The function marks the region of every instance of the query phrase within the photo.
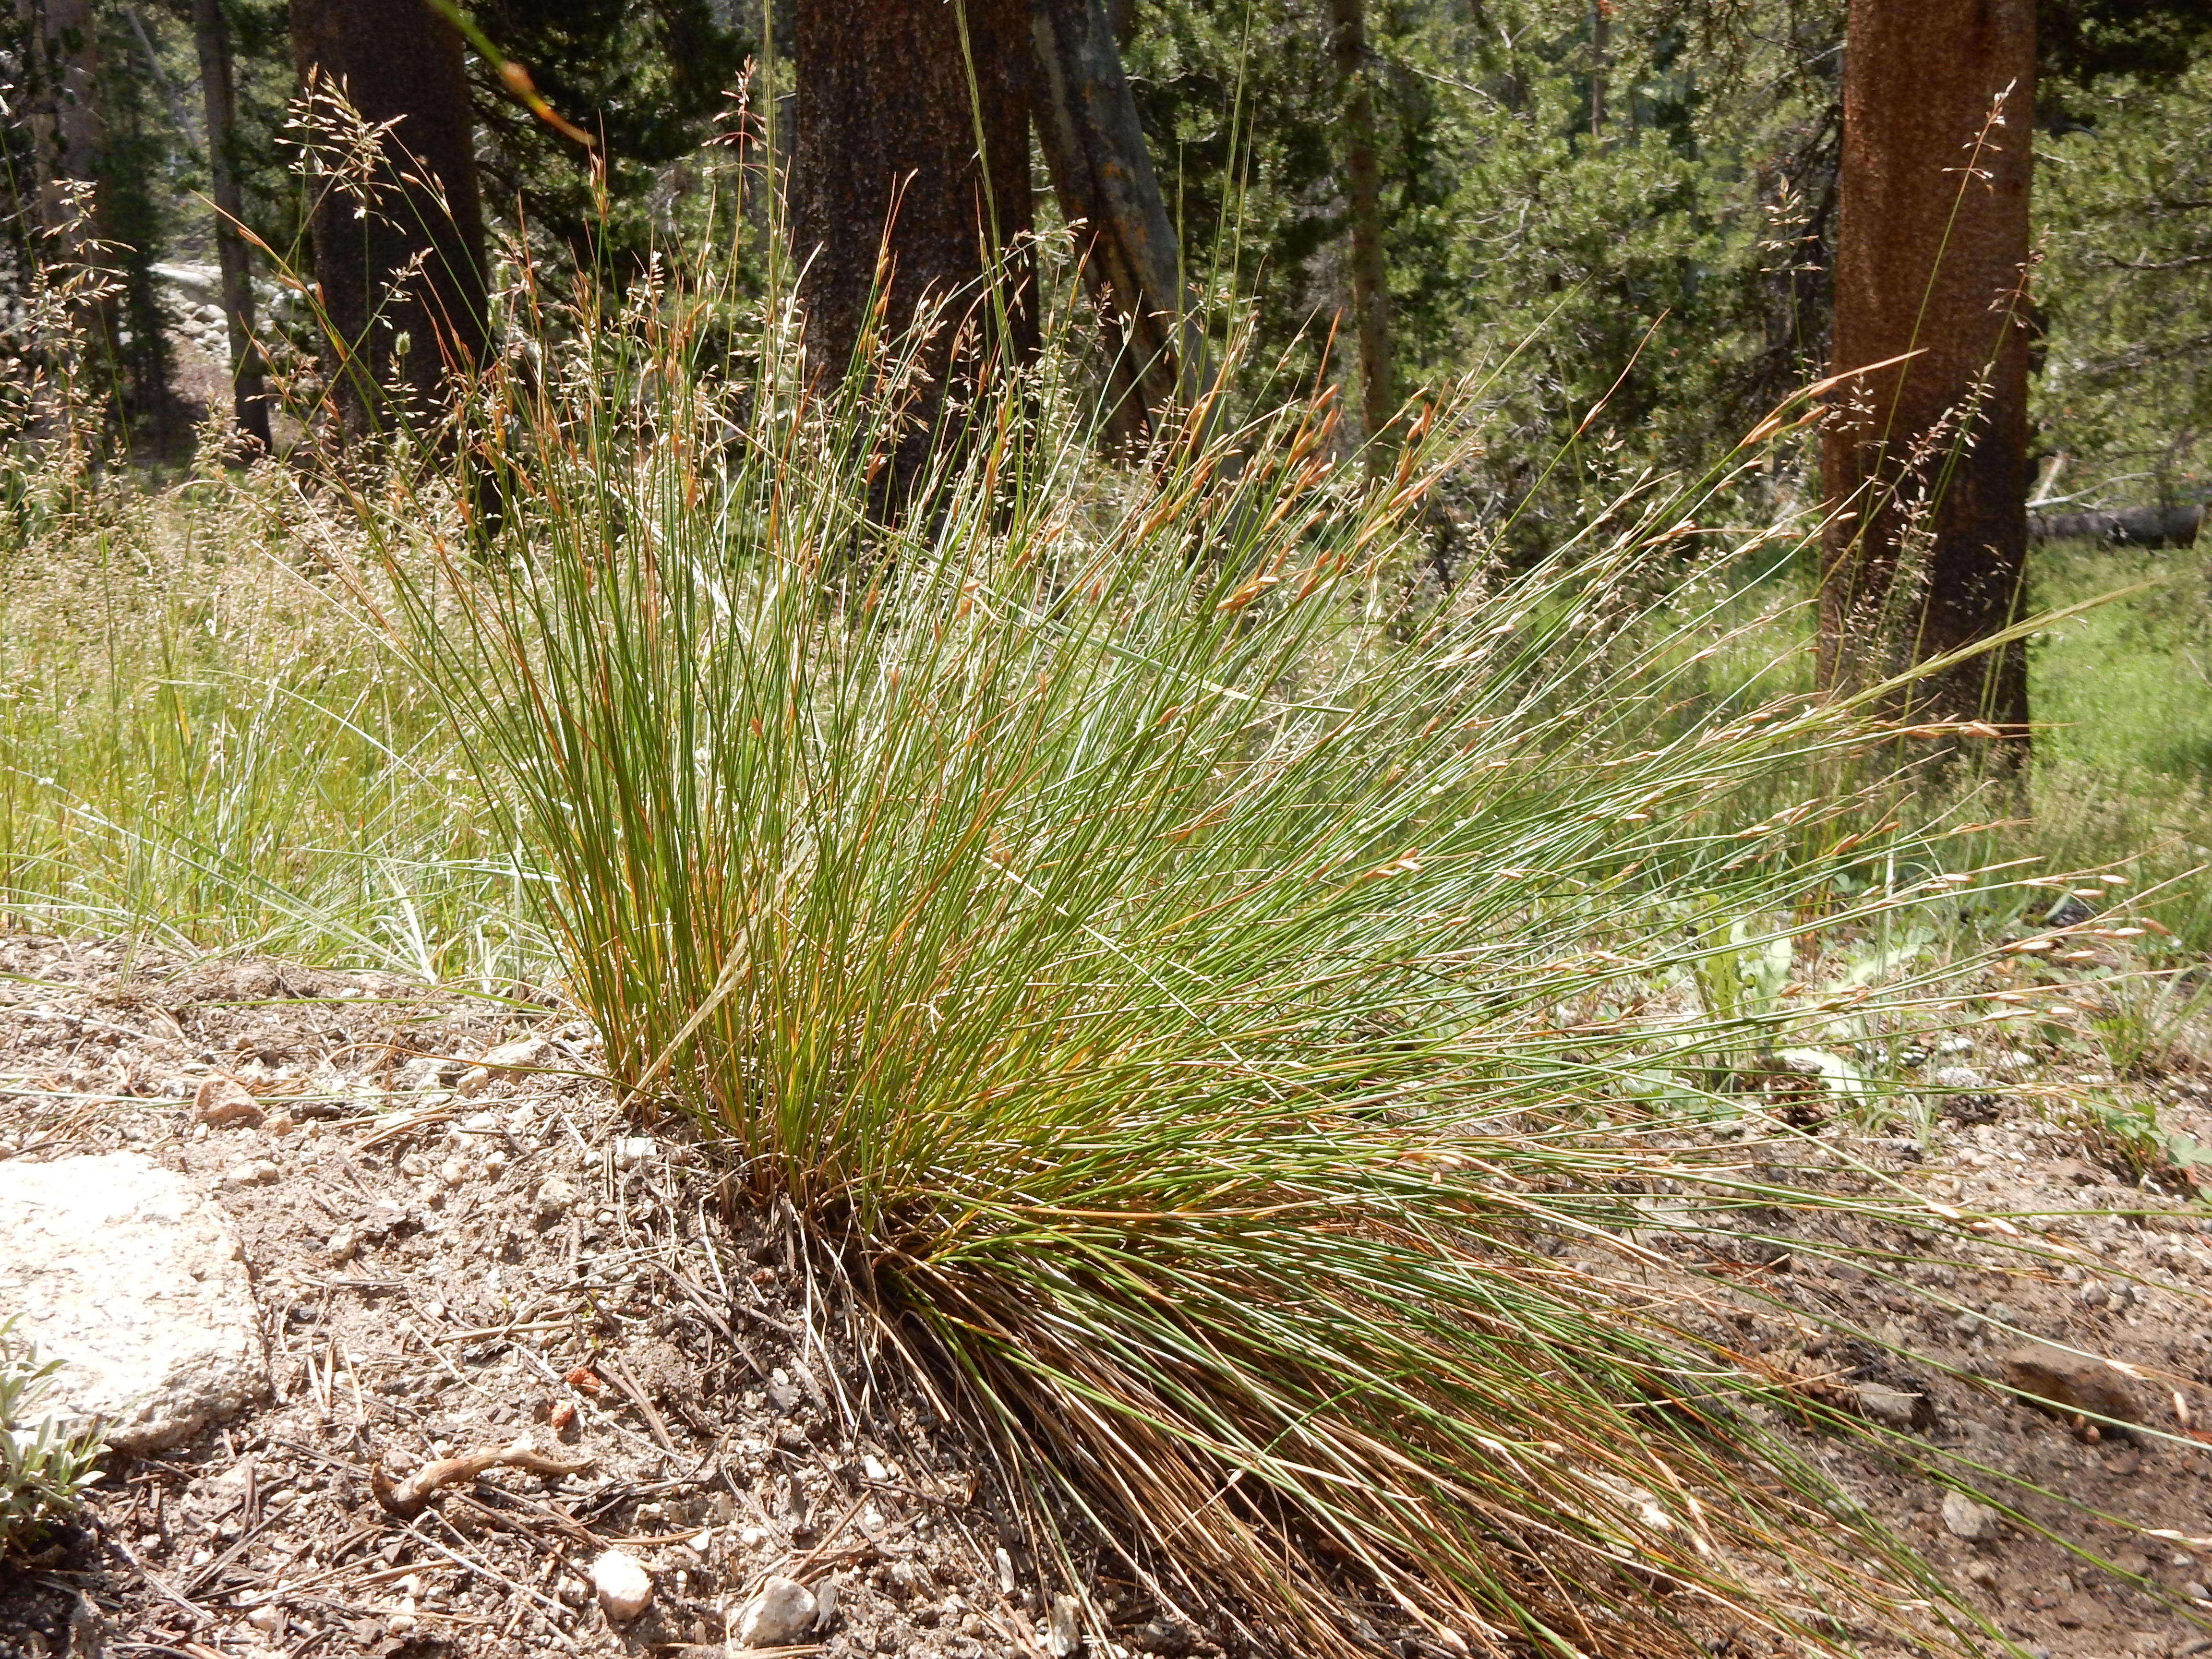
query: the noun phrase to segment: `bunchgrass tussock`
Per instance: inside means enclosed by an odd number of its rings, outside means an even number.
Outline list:
[[[356,600],[447,701],[475,762],[544,871],[547,920],[635,1111],[686,1113],[726,1150],[735,1191],[790,1219],[827,1322],[840,1313],[887,1391],[919,1388],[982,1430],[1023,1502],[1037,1572],[1077,1595],[1100,1547],[1164,1599],[1271,1652],[1352,1655],[1393,1630],[1445,1650],[1688,1653],[1718,1624],[1753,1625],[1821,1647],[1857,1620],[1948,1641],[1941,1590],[1741,1407],[1767,1385],[1642,1280],[1652,1194],[1715,1225],[1765,1194],[1675,1132],[1713,1054],[1776,1050],[1869,992],[1808,1012],[1780,998],[1653,1020],[1634,1012],[1716,952],[1832,927],[1911,902],[1889,888],[1842,900],[1831,876],[1868,848],[1821,783],[1865,738],[1850,710],[1799,703],[1705,717],[1684,683],[1719,604],[1660,614],[1657,545],[1695,501],[1637,504],[1600,544],[1418,605],[1405,575],[1423,488],[1469,433],[1438,418],[1381,488],[1334,456],[1326,399],[1193,422],[1144,474],[1099,464],[1059,356],[957,410],[909,511],[886,514],[880,465],[899,447],[896,400],[809,386],[787,316],[737,314],[705,265],[659,268],[615,307],[590,287],[517,305],[544,339],[532,370],[487,377],[467,453],[501,486],[497,531],[473,536],[451,499],[400,486],[357,501],[380,557],[352,574]]]

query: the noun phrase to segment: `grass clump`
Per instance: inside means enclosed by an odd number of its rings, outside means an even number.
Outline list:
[[[37,1350],[15,1336],[15,1316],[0,1322],[0,1558],[35,1541],[47,1526],[75,1509],[79,1495],[98,1479],[99,1436],[90,1429],[73,1436],[59,1430],[52,1416],[35,1412],[62,1362],[40,1359]]]
[[[1685,1101],[1710,1101],[1708,1056],[1784,1048],[1806,1018],[1786,999],[1651,1016],[1649,993],[1712,955],[1893,911],[1914,896],[1883,889],[1840,904],[1828,876],[1867,849],[1816,780],[1863,739],[1849,711],[1796,704],[1700,720],[1679,707],[1681,636],[1650,629],[1652,545],[1692,502],[1656,502],[1615,541],[1416,609],[1399,565],[1425,480],[1450,456],[1438,433],[1379,491],[1332,463],[1327,406],[1290,405],[1191,442],[1147,477],[1102,473],[1054,359],[1008,395],[979,398],[904,520],[884,522],[878,464],[897,448],[897,409],[856,390],[825,404],[783,368],[799,356],[772,316],[728,356],[710,276],[685,272],[609,313],[533,301],[562,340],[534,375],[489,382],[475,460],[504,478],[507,513],[488,543],[434,496],[360,501],[381,560],[354,573],[356,592],[450,704],[476,763],[546,873],[547,922],[636,1110],[683,1110],[724,1144],[737,1189],[793,1219],[814,1289],[889,1391],[915,1384],[984,1431],[1021,1493],[1038,1573],[1080,1595],[1083,1538],[1104,1539],[1162,1598],[1267,1650],[1350,1655],[1393,1628],[1446,1650],[1686,1653],[1729,1620],[1833,1646],[1834,1613],[1923,1628],[1934,1589],[1821,1479],[1735,1408],[1766,1386],[1634,1284],[1645,1196],[1672,1182],[1692,1230],[1767,1200],[1677,1134]],[[1759,815],[1787,778],[1811,797]]]

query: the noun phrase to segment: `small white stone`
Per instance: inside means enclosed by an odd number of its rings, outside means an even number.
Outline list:
[[[550,1045],[544,1037],[534,1036],[493,1047],[485,1051],[477,1060],[477,1067],[495,1074],[505,1073],[515,1068],[532,1066],[543,1059]]]
[[[247,1613],[246,1621],[249,1626],[265,1635],[274,1637],[281,1634],[285,1630],[287,1617],[282,1607],[272,1603],[258,1607]]]
[[[637,1617],[653,1600],[653,1584],[649,1575],[637,1558],[619,1550],[608,1550],[596,1558],[590,1571],[592,1586],[600,1604],[611,1622],[625,1623]]]
[[[1052,1599],[1047,1626],[1047,1648],[1055,1659],[1063,1659],[1075,1652],[1081,1644],[1079,1604],[1074,1595],[1059,1595]]]
[[[398,1090],[410,1091],[425,1091],[437,1089],[449,1063],[435,1056],[419,1056],[401,1065],[394,1073],[393,1085]]]
[[[1981,1090],[1987,1086],[1986,1080],[1981,1073],[1972,1067],[1962,1066],[1940,1067],[1930,1075],[1929,1081],[1936,1087],[1948,1090],[1969,1091]]]
[[[615,1143],[616,1159],[619,1167],[628,1170],[650,1161],[657,1152],[657,1143],[651,1136],[629,1136],[618,1138]]]
[[[573,1183],[557,1175],[547,1178],[540,1184],[535,1197],[535,1211],[541,1224],[566,1214],[577,1202],[578,1194]]]
[[[771,1648],[794,1645],[803,1641],[813,1630],[818,1609],[815,1596],[804,1586],[787,1577],[771,1576],[757,1595],[743,1607],[736,1621],[732,1639],[739,1648]]]
[[[277,1164],[264,1159],[244,1161],[226,1170],[220,1178],[220,1184],[227,1188],[237,1188],[270,1184],[280,1178],[282,1172]]]
[[[1969,1540],[1980,1540],[1994,1536],[2000,1516],[1996,1511],[1977,1502],[1962,1492],[1953,1491],[1946,1494],[1942,1505],[1942,1519],[1946,1530],[1954,1536]]]

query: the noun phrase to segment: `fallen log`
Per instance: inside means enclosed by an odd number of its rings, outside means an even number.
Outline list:
[[[2088,541],[2108,546],[2137,546],[2151,548],[2188,548],[2195,544],[2206,516],[2206,504],[2194,503],[2175,507],[2148,506],[2112,510],[2091,510],[2029,514],[2029,535],[2032,542]]]

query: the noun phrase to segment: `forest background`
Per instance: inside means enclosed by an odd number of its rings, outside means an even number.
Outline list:
[[[1449,386],[1482,370],[1502,416],[1486,462],[1453,481],[1455,510],[1539,544],[1570,532],[1644,466],[1700,471],[1787,393],[1826,371],[1840,125],[1841,0],[1748,0],[1718,7],[1652,0],[1389,0],[1365,8],[1364,77],[1375,100],[1392,356],[1401,392]],[[2190,503],[2212,494],[2212,7],[2046,6],[2035,121],[2036,353],[2032,454],[2045,495],[2087,506]],[[1258,347],[1243,358],[1294,383],[1347,380],[1357,354],[1332,325],[1349,305],[1342,67],[1326,0],[1127,0],[1114,24],[1188,270],[1221,318],[1248,316]],[[485,206],[511,257],[581,252],[617,266],[696,219],[736,152],[708,141],[734,128],[740,79],[788,105],[791,76],[772,51],[792,25],[734,0],[507,0],[475,9],[486,33],[600,143],[608,201],[595,204],[584,150],[529,115],[480,58],[471,62]],[[208,155],[190,6],[120,0],[95,6],[105,222],[125,284],[118,324],[118,411],[143,456],[178,458],[196,410],[177,396],[173,339],[180,313],[205,299],[174,281],[177,267],[213,267]],[[288,8],[267,0],[222,0],[238,68],[237,162],[245,222],[266,246],[307,264]],[[40,255],[29,124],[7,125],[11,291]],[[1800,502],[1810,440],[1751,485],[1765,513]],[[1605,409],[1563,467],[1559,456],[1599,402]],[[24,21],[6,48],[21,94]]]

